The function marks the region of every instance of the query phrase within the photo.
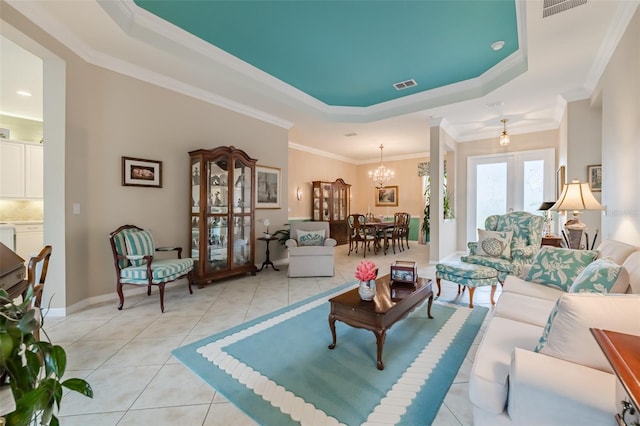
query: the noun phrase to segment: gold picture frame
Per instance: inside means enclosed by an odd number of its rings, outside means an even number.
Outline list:
[[[399,190],[398,186],[388,186],[381,188],[375,188],[375,205],[379,207],[382,206],[398,206]]]

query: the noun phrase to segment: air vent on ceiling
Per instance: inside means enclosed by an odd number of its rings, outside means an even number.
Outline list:
[[[417,83],[414,79],[410,79],[405,81],[396,83],[393,84],[396,90],[403,90],[417,85]]]
[[[587,0],[544,0],[543,5],[543,18],[545,18],[568,10],[587,3]]]

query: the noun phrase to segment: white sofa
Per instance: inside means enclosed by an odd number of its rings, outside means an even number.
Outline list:
[[[544,285],[526,281],[514,276],[507,277],[503,289],[476,354],[470,377],[469,396],[473,406],[473,420],[475,425],[565,425],[572,424],[595,425],[615,424],[616,402],[616,377],[588,328],[601,328],[640,336],[640,248],[608,239],[598,247],[598,258],[608,256],[624,267],[619,276],[628,281],[627,294],[598,294],[570,293]],[[557,302],[557,311],[545,347],[539,352],[534,352]]]
[[[288,271],[288,277],[305,277],[328,276],[334,276],[335,272],[334,259],[334,255],[335,247],[337,243],[335,239],[330,238],[330,226],[328,222],[320,221],[304,222],[291,222],[290,237],[285,243],[288,249],[289,264]],[[304,246],[300,244],[298,231],[307,232],[323,232],[323,239],[320,245],[312,245]]]

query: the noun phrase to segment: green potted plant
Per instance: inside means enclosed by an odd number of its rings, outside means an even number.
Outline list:
[[[283,225],[287,228],[278,230],[273,234],[273,238],[277,238],[281,245],[284,246],[287,240],[290,239],[290,224],[285,224]]]
[[[31,309],[33,292],[30,287],[23,302],[15,303],[4,289],[0,289],[0,386],[6,386],[7,380],[15,403],[15,410],[0,418],[0,424],[15,425],[39,424],[57,426],[59,422],[55,414],[59,410],[64,387],[92,398],[93,394],[91,386],[84,379],[70,378],[62,381],[66,366],[66,353],[61,346],[38,340],[34,333],[41,325],[36,317],[36,309]]]

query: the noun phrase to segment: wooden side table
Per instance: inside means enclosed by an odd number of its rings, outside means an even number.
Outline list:
[[[633,335],[599,329],[591,328],[591,332],[611,365],[617,377],[616,398],[616,405],[619,411],[616,415],[616,420],[619,425],[631,425],[640,423],[640,336]]]
[[[562,237],[556,236],[544,236],[542,239],[541,245],[544,246],[549,246],[561,248],[563,247],[563,241]]]
[[[271,240],[275,240],[275,238],[273,238],[259,237],[258,240],[265,241],[266,243],[266,258],[259,269],[258,268],[258,272],[264,270],[262,269],[270,265],[275,271],[280,271],[278,270],[270,259],[270,257],[269,244]]]

